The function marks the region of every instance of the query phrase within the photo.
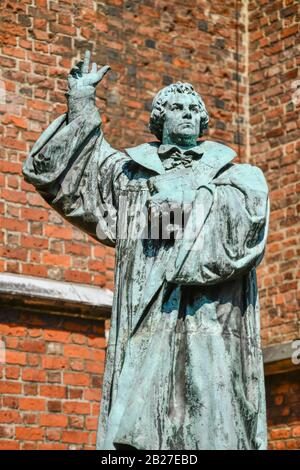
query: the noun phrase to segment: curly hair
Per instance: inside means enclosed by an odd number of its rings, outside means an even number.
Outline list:
[[[200,108],[201,116],[199,133],[199,137],[203,136],[203,131],[208,128],[209,116],[204,103],[200,95],[196,92],[191,84],[187,83],[178,82],[167,86],[160,90],[154,98],[152,104],[152,109],[149,124],[149,129],[152,134],[154,134],[161,142],[163,133],[163,125],[165,118],[165,110],[168,99],[170,94],[180,93],[189,94],[197,97]]]

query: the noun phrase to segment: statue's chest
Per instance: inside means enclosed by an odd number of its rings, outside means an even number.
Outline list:
[[[186,167],[177,166],[177,167],[171,169],[162,174],[155,174],[151,171],[145,169],[141,167],[130,169],[132,170],[125,169],[120,178],[118,187],[121,194],[146,191],[148,194],[152,195],[158,192],[162,194],[171,194],[175,197],[181,194],[183,187],[186,191],[189,188],[196,189],[199,169],[195,167],[184,168]]]

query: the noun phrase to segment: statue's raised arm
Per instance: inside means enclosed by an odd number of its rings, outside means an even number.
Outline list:
[[[23,171],[25,178],[29,183],[33,184],[47,202],[69,221],[105,244],[114,246],[115,239],[116,198],[114,194],[118,163],[122,155],[112,148],[104,139],[100,114],[96,106],[96,88],[110,68],[108,65],[98,69],[96,63],[90,64],[90,52],[86,51],[83,61],[78,62],[71,70],[68,79],[69,90],[66,94],[68,102],[68,112],[58,117],[42,134],[34,146],[23,166]]]

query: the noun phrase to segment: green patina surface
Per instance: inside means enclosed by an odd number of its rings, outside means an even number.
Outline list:
[[[264,379],[260,335],[259,305],[255,269],[263,257],[267,234],[269,211],[268,190],[262,171],[252,165],[231,163],[236,154],[231,148],[216,142],[198,139],[209,122],[203,101],[189,84],[176,84],[165,88],[155,98],[150,120],[150,129],[160,142],[148,143],[120,152],[112,148],[104,139],[100,116],[95,104],[95,87],[107,71],[107,66],[98,71],[95,64],[89,72],[89,54],[85,60],[70,72],[68,98],[69,112],[53,122],[36,143],[24,165],[24,174],[50,205],[67,219],[106,245],[116,247],[115,289],[97,440],[97,449],[112,449],[129,446],[139,449],[266,449],[266,425]],[[166,218],[172,209],[175,215],[187,208],[187,215],[182,232],[179,224]]]

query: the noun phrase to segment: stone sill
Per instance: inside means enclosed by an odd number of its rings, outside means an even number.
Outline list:
[[[292,356],[296,350],[293,346],[293,341],[288,342],[263,348],[264,363],[265,375],[271,375],[294,371],[295,370],[300,370],[300,364],[294,364],[292,361]],[[300,354],[296,355],[299,359]]]
[[[108,289],[97,287],[93,287],[69,282],[57,281],[29,276],[6,273],[0,273],[0,298],[2,306],[26,310],[33,312],[40,311],[48,313],[62,315],[103,320],[110,318],[113,298],[113,292]]]

